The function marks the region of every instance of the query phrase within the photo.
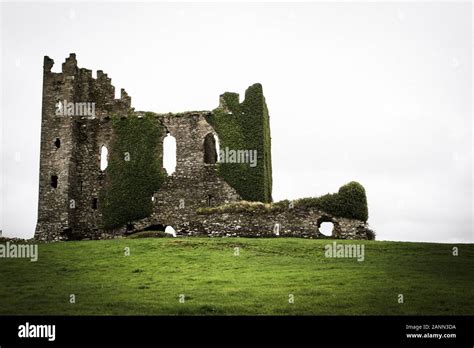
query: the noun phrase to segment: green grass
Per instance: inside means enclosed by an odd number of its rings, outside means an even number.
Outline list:
[[[282,238],[266,239],[220,238],[179,238],[120,239],[101,241],[65,242],[39,245],[39,260],[35,263],[25,259],[0,259],[0,314],[101,315],[376,315],[474,315],[473,287],[474,283],[474,244],[459,244],[459,257],[452,256],[452,245],[442,244],[365,241],[338,241],[338,243],[365,243],[365,261],[359,262],[354,259],[328,258],[324,257],[324,245],[333,241]],[[76,294],[76,304],[69,304],[69,294]],[[398,294],[404,294],[404,304],[397,303]],[[295,296],[295,304],[288,303],[289,293]],[[234,247],[240,247],[240,256],[234,256]],[[179,303],[179,294],[185,294],[185,303]],[[123,250],[130,247],[131,256],[125,256]]]

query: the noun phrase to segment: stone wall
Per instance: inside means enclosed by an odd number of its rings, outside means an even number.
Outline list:
[[[158,214],[149,219],[145,219],[136,223],[132,232],[143,230],[152,225],[172,226],[177,231],[178,235],[191,236],[230,237],[279,237],[324,238],[349,239],[371,239],[368,224],[360,220],[336,217],[314,208],[291,208],[283,210],[265,211],[253,211],[214,213],[208,214],[188,213],[184,215],[177,208],[169,211],[169,215],[162,215]],[[334,227],[331,236],[324,235],[318,230],[323,222],[332,222]]]

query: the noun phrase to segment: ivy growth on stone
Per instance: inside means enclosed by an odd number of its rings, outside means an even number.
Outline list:
[[[342,217],[360,220],[366,222],[368,219],[368,210],[366,194],[364,187],[360,184],[353,181],[343,186],[339,189],[338,193],[328,194],[318,197],[314,197],[302,198],[294,201],[293,207],[302,209],[313,207],[337,217]],[[243,201],[210,208],[201,208],[197,209],[197,214],[210,214],[246,212],[253,213],[276,211],[280,212],[290,209],[290,201],[285,200],[269,204],[265,204],[260,202],[253,202]]]
[[[218,169],[223,178],[235,189],[244,200],[265,202],[267,203],[272,201],[271,139],[270,135],[269,116],[261,84],[254,84],[246,90],[244,102],[240,103],[238,94],[226,92],[221,97],[221,106],[213,111],[206,119],[214,128],[219,136],[221,149],[226,148],[237,150],[257,150],[257,164],[254,168],[244,163],[219,163]]]
[[[109,165],[106,171],[106,180],[104,189],[102,190],[99,208],[103,216],[103,228],[110,229],[122,226],[131,221],[140,219],[149,216],[152,211],[151,195],[160,188],[165,179],[166,175],[160,165],[157,154],[159,150],[160,140],[164,133],[164,128],[152,113],[147,113],[141,118],[132,113],[126,118],[115,115],[111,118],[114,131],[109,157]]]
[[[295,202],[295,207],[315,207],[333,215],[341,217],[352,218],[364,221],[368,221],[368,208],[366,195],[364,187],[357,182],[353,181],[339,188],[338,193],[328,194],[319,197],[309,198],[304,198],[300,199]]]

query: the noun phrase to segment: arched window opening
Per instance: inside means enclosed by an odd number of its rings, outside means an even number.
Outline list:
[[[60,148],[61,145],[60,140],[59,138],[56,138],[54,142],[54,144],[57,149]]]
[[[217,158],[217,162],[220,162],[221,161],[220,144],[218,136],[215,134],[213,134],[214,136],[216,146]]]
[[[96,210],[98,207],[98,200],[97,198],[93,198],[92,205],[92,209]]]
[[[174,173],[176,169],[176,139],[168,132],[166,137],[164,138],[163,143],[163,166],[166,171],[168,175],[170,175]]]
[[[214,135],[215,134],[210,133],[205,136],[204,143],[204,163],[209,164],[215,164],[217,161],[218,157],[216,149],[216,139]]]
[[[103,171],[107,168],[108,164],[108,151],[107,147],[103,146],[101,147],[100,160],[100,167],[101,171]]]

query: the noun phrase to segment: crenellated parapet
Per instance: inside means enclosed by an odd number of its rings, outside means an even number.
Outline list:
[[[105,73],[101,70],[97,70],[97,78],[93,78],[91,69],[79,68],[75,53],[71,53],[62,64],[62,68],[60,73],[55,73],[51,71],[55,61],[45,55],[43,68],[45,76],[44,81],[50,89],[55,92],[51,96],[54,102],[49,105],[48,110],[55,110],[56,104],[65,102],[94,104],[94,115],[73,115],[76,116],[87,116],[90,118],[98,117],[99,118],[106,117],[111,113],[127,114],[131,109],[131,98],[124,89],[121,89],[121,95],[119,99],[115,99],[115,88],[112,83],[112,79]],[[73,116],[67,114],[61,116]]]

